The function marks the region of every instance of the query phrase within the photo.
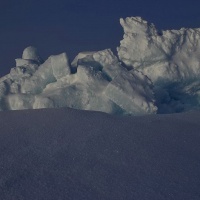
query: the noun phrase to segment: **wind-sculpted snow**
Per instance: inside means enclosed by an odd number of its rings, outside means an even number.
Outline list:
[[[32,109],[63,107],[69,107],[79,109],[100,111],[113,114],[125,114],[136,115],[156,113],[157,108],[154,104],[155,102],[152,82],[144,75],[142,73],[135,70],[129,71],[123,67],[117,58],[110,49],[102,50],[104,51],[80,53],[74,60],[71,67],[66,53],[50,56],[44,63],[35,47],[29,47],[24,50],[22,58],[16,60],[16,67],[11,69],[10,74],[0,79],[0,110],[7,110]]]
[[[194,108],[199,107],[200,98],[199,94],[200,82],[200,29],[190,29],[184,28],[177,30],[158,31],[153,24],[151,24],[139,17],[129,17],[125,19],[120,19],[120,22],[124,30],[124,37],[119,47],[117,48],[119,57],[126,65],[142,72],[150,78],[154,84],[156,96],[157,104],[159,108],[159,112],[178,112]]]

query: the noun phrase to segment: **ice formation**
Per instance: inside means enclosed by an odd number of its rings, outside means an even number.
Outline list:
[[[129,17],[119,20],[124,30],[124,37],[117,49],[119,58],[116,57],[110,49],[92,52],[82,52],[77,55],[71,64],[66,53],[51,56],[44,62],[35,47],[30,46],[23,51],[22,58],[16,59],[16,67],[12,68],[9,74],[0,79],[0,110],[36,109],[43,108],[68,107],[79,109],[100,111],[113,114],[134,115],[139,115],[157,113],[168,113],[181,112],[193,109],[198,109],[200,105],[200,28],[192,29],[184,28],[177,30],[158,31],[154,25],[147,22],[140,17]]]
[[[120,22],[124,30],[124,38],[121,42],[118,52],[119,57],[126,65],[131,66],[136,69],[141,70],[145,74],[155,83],[166,82],[179,81],[183,79],[189,79],[199,77],[200,73],[200,61],[199,57],[200,53],[200,29],[188,29],[184,28],[177,30],[158,31],[153,24],[150,24],[146,21],[139,17],[129,17],[125,19],[120,19]]]
[[[200,133],[200,112],[196,111],[187,113],[162,115],[152,115],[136,117],[116,117],[110,116],[104,113],[94,112],[88,112],[67,108],[53,109],[33,110],[10,112],[0,112],[0,154],[1,158],[0,167],[0,200],[7,200],[126,200],[200,200]]]
[[[27,47],[23,53],[22,58],[16,60],[16,67],[11,69],[10,73],[0,79],[0,110],[7,110],[32,109],[63,107],[69,107],[79,109],[100,111],[113,114],[125,114],[136,115],[156,113],[157,107],[155,106],[155,102],[152,82],[144,75],[136,70],[129,71],[124,67],[121,64],[117,58],[110,49],[94,52],[87,52],[79,53],[70,66],[69,60],[66,53],[50,56],[44,63],[38,53],[37,49],[33,47]]]
[[[183,28],[176,30],[158,31],[154,25],[147,22],[140,17],[128,17],[125,19],[120,19],[120,23],[124,30],[124,35],[123,39],[120,43],[120,47],[117,48],[120,60],[126,65],[142,72],[151,79],[155,87],[155,89],[157,104],[160,113],[173,112],[178,112],[199,107],[200,95],[199,97],[200,81],[200,37],[200,28],[195,29]]]

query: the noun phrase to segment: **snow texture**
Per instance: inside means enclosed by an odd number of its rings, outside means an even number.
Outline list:
[[[196,200],[200,199],[200,126],[200,112],[194,112],[169,115],[154,115],[135,117],[118,117],[97,112],[89,112],[64,108],[58,109],[30,110],[7,112],[0,112],[0,170],[0,199],[5,200],[17,199],[24,200],[46,199],[51,200],[59,199],[90,200],[125,200],[146,200]]]
[[[79,109],[100,111],[113,114],[124,114],[135,115],[156,113],[157,107],[155,106],[155,102],[152,84],[150,80],[143,74],[133,70],[130,72],[124,67],[121,64],[117,58],[110,49],[94,52],[79,53],[72,63],[72,67],[66,54],[66,53],[51,56],[44,62],[42,62],[37,49],[33,47],[29,47],[24,50],[22,59],[16,59],[16,67],[11,69],[10,74],[0,79],[0,110],[10,110],[33,109],[45,108],[68,107]],[[124,84],[129,87],[125,89]],[[112,92],[112,85],[115,89]]]

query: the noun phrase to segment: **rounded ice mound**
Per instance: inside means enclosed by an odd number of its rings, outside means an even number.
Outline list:
[[[111,50],[112,49],[107,49],[103,50],[94,52],[82,52],[77,55],[71,65],[77,68],[79,64],[80,65],[84,65],[91,66],[96,69],[102,71],[107,77],[107,78],[111,80],[120,73],[125,71],[126,70],[121,64],[118,59],[113,53]]]
[[[32,60],[40,63],[42,62],[42,58],[41,58],[37,49],[38,48],[32,47],[34,46],[30,46],[26,48],[25,48],[22,55],[22,59],[27,60]]]

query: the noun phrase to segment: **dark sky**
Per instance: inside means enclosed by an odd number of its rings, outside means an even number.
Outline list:
[[[100,50],[111,47],[114,51],[122,38],[123,33],[119,21],[119,17],[137,16],[141,16],[145,19],[155,24],[158,29],[177,29],[183,27],[200,27],[200,0],[164,0],[98,0],[35,0],[0,0],[0,76],[9,72],[10,68],[15,66],[14,59],[20,57],[24,48],[30,45],[37,47],[44,59],[51,55],[66,52],[72,60],[77,53],[81,51]]]

